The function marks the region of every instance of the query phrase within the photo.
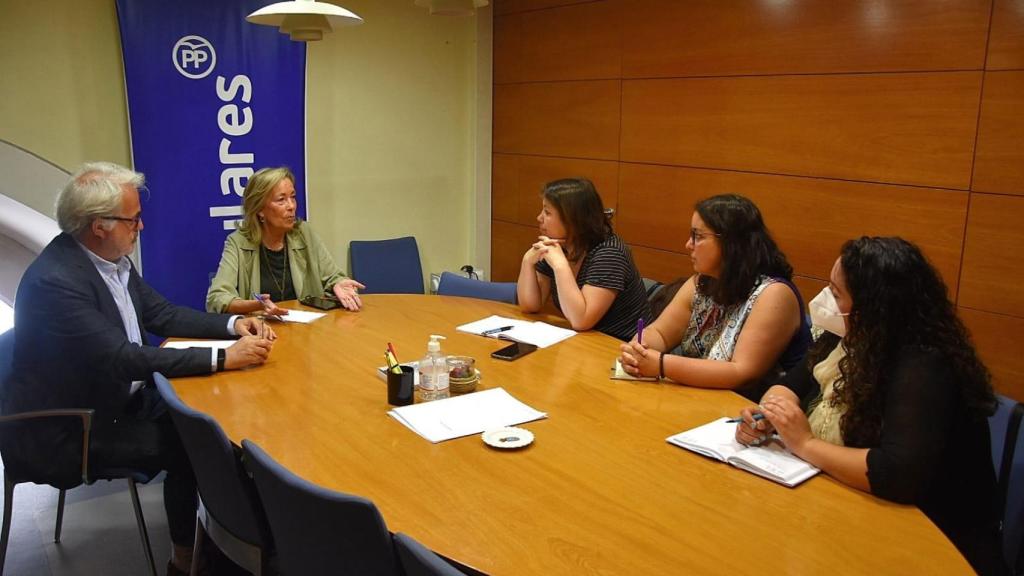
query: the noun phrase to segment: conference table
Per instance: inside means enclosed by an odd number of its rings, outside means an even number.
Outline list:
[[[792,489],[666,443],[666,437],[723,416],[735,416],[748,401],[731,392],[691,388],[670,383],[611,380],[608,376],[620,342],[603,334],[588,331],[509,363],[489,357],[507,342],[458,332],[456,326],[495,314],[568,326],[561,317],[521,314],[515,306],[483,300],[427,295],[365,295],[361,312],[336,310],[309,324],[273,324],[279,337],[265,366],[172,381],[185,403],[214,417],[235,444],[249,438],[299,476],[330,489],[360,495],[376,502],[390,530],[405,532],[437,552],[487,574],[702,574],[735,573],[786,574],[971,573],[968,564],[938,529],[916,508],[883,501],[820,475]],[[497,450],[484,445],[479,434],[432,444],[387,415],[386,382],[378,375],[387,342],[392,342],[401,362],[423,357],[430,334],[444,334],[443,353],[474,356],[482,376],[478,390],[500,387],[549,417],[521,425],[534,433],[535,442],[517,451]],[[284,307],[312,310],[290,301]]]

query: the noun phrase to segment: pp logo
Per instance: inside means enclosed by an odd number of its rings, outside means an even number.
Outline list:
[[[189,35],[181,38],[174,46],[172,53],[172,59],[176,69],[184,76],[191,79],[202,79],[212,72],[216,64],[216,53],[211,43],[203,37],[195,35]]]

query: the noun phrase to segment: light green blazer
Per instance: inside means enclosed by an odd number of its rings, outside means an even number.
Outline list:
[[[259,244],[252,242],[236,230],[227,237],[217,272],[208,291],[206,302],[206,311],[221,313],[225,311],[230,302],[236,299],[251,299],[252,292],[260,290],[260,274]],[[289,272],[297,297],[320,296],[330,291],[336,283],[346,277],[333,260],[325,246],[313,232],[310,225],[303,221],[298,221],[295,226],[286,236],[289,262]]]

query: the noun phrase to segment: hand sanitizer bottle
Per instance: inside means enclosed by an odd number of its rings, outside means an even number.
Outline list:
[[[419,397],[416,401],[423,402],[430,401],[449,397],[449,375],[447,371],[446,356],[442,354],[440,340],[446,339],[442,335],[431,335],[428,344],[427,354],[419,363],[419,372],[420,376],[417,393]]]

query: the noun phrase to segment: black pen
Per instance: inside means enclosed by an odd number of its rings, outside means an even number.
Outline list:
[[[502,332],[510,330],[514,328],[514,326],[504,326],[502,327],[494,328],[481,332],[481,335],[488,336]]]
[[[761,413],[756,413],[752,415],[752,419],[756,422],[764,419],[766,417]],[[740,418],[735,418],[727,420],[727,423],[738,423],[743,422],[743,417],[738,417]]]

